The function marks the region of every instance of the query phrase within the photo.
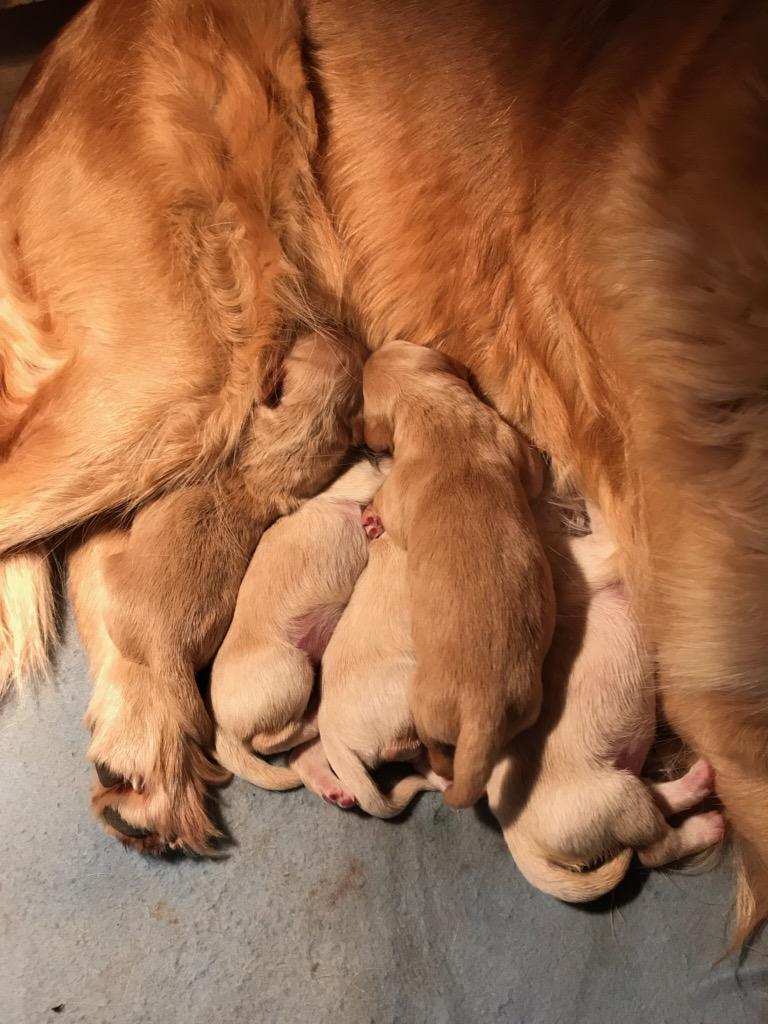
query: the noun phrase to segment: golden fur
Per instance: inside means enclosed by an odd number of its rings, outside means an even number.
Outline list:
[[[389,0],[260,0],[92,0],[38,65],[5,129],[0,166],[0,551],[30,544],[107,509],[129,505],[211,473],[234,451],[277,352],[298,323],[342,320],[375,347],[393,336],[436,346],[464,361],[496,408],[550,455],[560,480],[568,478],[601,507],[619,546],[622,570],[658,660],[666,712],[693,748],[711,761],[742,855],[740,935],[768,912],[768,689],[766,682],[768,282],[767,9],[759,3],[619,0]],[[5,608],[15,607],[6,673],[40,662],[49,622],[43,551],[18,571],[3,569]]]
[[[371,448],[393,452],[393,469],[370,505],[395,543],[406,549],[416,667],[411,686],[410,703],[419,736],[427,747],[433,769],[453,779],[444,796],[455,807],[468,806],[482,797],[490,772],[511,738],[534,723],[541,707],[541,666],[553,634],[554,602],[549,566],[530,512],[527,498],[540,492],[544,473],[540,458],[520,436],[474,395],[461,368],[444,354],[400,341],[387,344],[369,358],[363,374],[365,440]],[[445,749],[455,747],[452,770]]]
[[[616,887],[628,869],[635,849],[644,865],[658,866],[705,849],[721,840],[725,822],[716,810],[694,814],[672,828],[664,818],[693,808],[712,792],[713,774],[707,762],[699,761],[681,779],[653,784],[639,777],[654,739],[656,720],[656,695],[653,667],[622,584],[616,575],[611,541],[597,511],[591,510],[592,533],[578,537],[564,532],[557,506],[537,501],[534,513],[552,564],[558,612],[554,639],[544,665],[544,697],[542,713],[535,725],[512,745],[506,758],[495,768],[488,785],[489,805],[502,826],[507,843],[520,870],[535,887],[572,903],[595,899]]]
[[[306,717],[315,682],[315,671],[325,646],[368,559],[368,544],[360,514],[384,479],[384,471],[367,461],[359,461],[316,497],[305,503],[298,511],[275,522],[260,541],[241,584],[232,621],[211,668],[210,702],[216,729],[215,751],[218,762],[234,773],[268,789],[285,789],[301,785],[300,776],[290,767],[273,766],[253,753],[269,754],[289,749],[317,735],[317,724]]]
[[[343,786],[365,812],[386,819],[400,814],[420,791],[443,788],[443,781],[432,772],[413,773],[400,780],[384,795],[367,771],[387,760],[418,761],[422,749],[417,736],[409,699],[416,663],[412,634],[407,556],[387,533],[371,541],[368,563],[359,580],[323,657],[321,697],[318,718],[321,741],[328,760]]]

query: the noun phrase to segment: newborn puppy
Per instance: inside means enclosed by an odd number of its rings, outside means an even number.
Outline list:
[[[403,342],[392,342],[372,354],[364,368],[364,426],[366,443],[375,450],[393,450],[393,470],[363,521],[371,536],[386,528],[396,543],[406,549],[417,669],[411,685],[410,701],[419,736],[427,746],[432,766],[442,775],[454,775],[444,797],[452,807],[470,806],[483,794],[490,772],[513,736],[536,721],[541,703],[541,666],[552,636],[554,604],[550,569],[527,502],[542,486],[542,467],[539,455],[491,409],[473,394],[465,369],[443,353]],[[452,768],[447,752],[455,744]]]
[[[554,643],[544,666],[544,702],[540,719],[526,735],[518,738],[510,755],[495,768],[488,785],[489,802],[520,872],[537,888],[568,902],[590,901],[613,889],[626,873],[635,849],[644,864],[655,867],[706,848],[721,840],[725,826],[718,812],[695,814],[673,829],[664,817],[690,809],[712,792],[713,771],[701,760],[677,781],[655,784],[638,778],[655,734],[655,695],[653,667],[644,647],[624,589],[612,568],[612,544],[597,511],[591,513],[592,535],[569,538],[560,528],[557,511],[551,506],[541,512],[540,528],[552,554],[558,613]]]
[[[330,801],[352,805],[324,763],[318,745],[302,750],[288,768],[272,765],[252,752],[268,754],[292,748],[317,736],[315,716],[307,716],[317,665],[368,557],[368,541],[361,522],[361,511],[384,481],[389,459],[377,465],[362,459],[297,511],[276,521],[263,535],[241,584],[232,622],[212,666],[210,697],[216,728],[215,753],[220,765],[253,783],[268,789],[288,789],[305,784]]]
[[[388,795],[381,792],[366,769],[387,760],[417,760],[421,749],[408,703],[408,695],[416,664],[413,649],[406,555],[386,533],[371,542],[368,562],[325,652],[322,664],[321,698],[318,716],[321,741],[327,758],[346,791],[352,793],[359,806],[371,815],[387,819],[400,813],[420,790],[443,788],[442,781],[432,773],[410,775],[397,783]]]

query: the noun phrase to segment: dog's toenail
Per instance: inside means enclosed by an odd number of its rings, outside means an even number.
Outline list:
[[[145,838],[153,834],[150,830],[145,829],[134,826],[124,820],[120,814],[113,808],[108,806],[103,810],[103,818],[106,823],[116,831],[128,838]]]
[[[123,777],[115,773],[104,764],[97,762],[95,766],[96,773],[100,783],[106,788],[111,788],[119,785],[123,785],[127,782]]]

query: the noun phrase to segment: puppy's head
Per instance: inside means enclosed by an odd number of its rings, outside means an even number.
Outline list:
[[[402,341],[394,341],[384,345],[371,355],[365,365],[363,376],[364,408],[364,441],[374,451],[392,450],[396,417],[401,401],[425,394],[437,380],[467,383],[469,370],[451,356],[427,347]]]
[[[362,368],[362,348],[351,338],[311,332],[302,335],[297,339],[284,361],[280,402],[286,407],[317,404],[319,398],[323,405],[333,406],[338,415],[349,419],[351,425],[360,407]]]

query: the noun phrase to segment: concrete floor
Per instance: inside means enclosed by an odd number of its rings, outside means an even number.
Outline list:
[[[89,771],[84,759],[86,736],[81,724],[89,692],[86,663],[70,623],[53,682],[0,712],[0,941],[0,1024],[64,1021],[70,1024],[219,1024],[468,1024],[757,1024],[767,1017],[765,959],[754,955],[739,967],[733,960],[715,964],[724,947],[731,884],[724,870],[699,877],[635,871],[619,893],[596,908],[569,908],[532,891],[517,873],[499,834],[479,812],[451,813],[434,794],[423,798],[406,821],[388,824],[330,808],[305,792],[277,795],[236,782],[225,791],[222,811],[237,843],[222,861],[150,861],[126,852],[102,833],[88,813]],[[46,36],[41,9],[19,34],[14,56],[5,13],[0,13],[0,110],[14,92],[30,59],[30,40]]]

